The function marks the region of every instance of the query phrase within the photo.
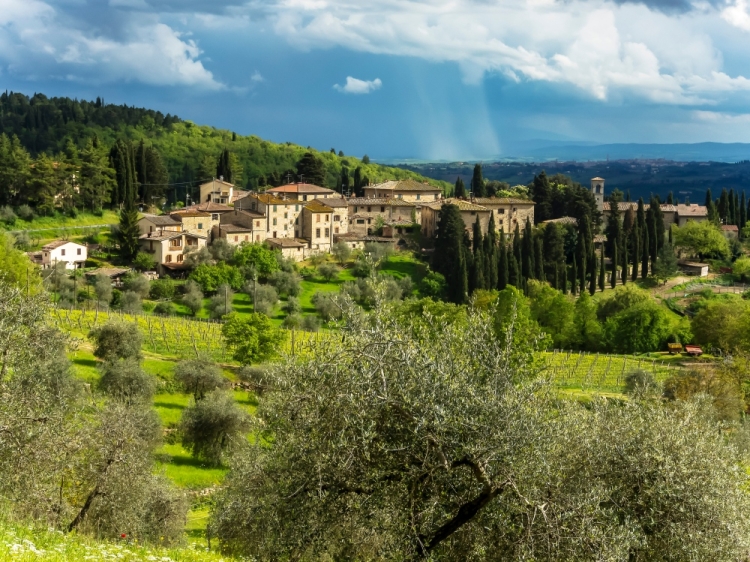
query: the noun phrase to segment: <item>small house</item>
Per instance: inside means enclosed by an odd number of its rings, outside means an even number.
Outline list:
[[[82,268],[86,263],[88,250],[86,246],[69,241],[57,240],[47,244],[42,248],[41,255],[41,266],[46,269],[53,267],[57,264],[62,262],[66,263],[66,269],[73,269]]]

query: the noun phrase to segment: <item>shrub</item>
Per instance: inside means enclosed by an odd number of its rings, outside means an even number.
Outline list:
[[[220,318],[232,312],[232,303],[234,296],[234,292],[230,289],[228,285],[223,285],[218,288],[216,295],[210,298],[207,308],[209,311],[211,318]]]
[[[272,325],[270,320],[261,314],[254,313],[242,318],[232,313],[222,327],[222,335],[228,347],[232,349],[234,359],[244,365],[265,361],[276,354],[284,334]]]
[[[239,379],[249,385],[256,394],[260,395],[269,388],[270,382],[267,369],[263,367],[255,366],[244,366],[239,370],[238,375]]]
[[[269,280],[271,284],[275,286],[279,294],[285,294],[288,296],[298,296],[300,292],[300,279],[298,275],[292,272],[282,271],[278,271],[273,274]]]
[[[138,253],[133,261],[133,265],[137,270],[142,271],[151,271],[155,270],[157,264],[155,260],[149,253],[143,252],[138,252]]]
[[[123,277],[123,287],[126,291],[135,292],[142,298],[148,297],[150,290],[150,282],[143,274],[131,273]]]
[[[0,208],[0,221],[10,226],[14,225],[17,219],[17,216],[10,206],[5,206]]]
[[[141,359],[141,347],[143,338],[138,328],[135,324],[110,320],[105,324],[91,331],[88,336],[94,342],[94,355],[99,358],[107,360],[135,358]]]
[[[151,282],[150,295],[152,299],[159,300],[172,299],[175,295],[175,283],[170,277],[163,277],[165,278],[158,279]]]
[[[332,263],[328,262],[322,264],[318,266],[318,273],[325,281],[329,282],[338,276],[341,269]]]
[[[222,262],[215,265],[201,264],[190,274],[189,278],[197,282],[201,287],[204,292],[215,292],[220,285],[226,284],[235,290],[239,290],[243,287],[244,280],[240,270],[236,267]]]
[[[336,298],[336,294],[328,291],[317,291],[312,298],[312,303],[318,313],[324,320],[328,321],[338,319],[341,317],[341,307]]]
[[[342,265],[350,258],[351,254],[351,250],[349,246],[346,242],[340,241],[335,243],[332,249],[332,253],[340,265]]]
[[[184,412],[179,427],[183,446],[191,452],[193,456],[215,466],[221,465],[223,458],[234,442],[242,438],[242,433],[247,429],[249,422],[247,414],[235,404],[232,394],[219,390],[214,390],[203,399],[190,405]]]
[[[283,327],[287,329],[297,329],[301,327],[303,321],[303,317],[297,313],[293,313],[285,317],[282,323]]]
[[[349,296],[353,300],[358,302],[361,298],[361,292],[358,282],[348,281],[342,284],[340,288],[340,292]]]
[[[137,357],[131,357],[126,359],[113,359],[105,361],[101,368],[102,375],[99,385],[104,392],[116,400],[129,404],[150,402],[155,392],[156,386],[153,377],[144,372]]]
[[[283,306],[283,310],[289,315],[299,314],[301,312],[302,308],[297,298],[295,297],[289,297],[287,301]]]
[[[311,332],[315,332],[319,331],[320,327],[320,321],[317,316],[309,315],[303,318],[302,322],[301,327],[304,331]]]
[[[176,310],[175,306],[172,302],[168,301],[164,301],[156,304],[153,310],[154,314],[166,316],[170,316],[175,314]]]
[[[143,313],[143,303],[140,294],[132,291],[124,291],[121,296],[120,303],[120,307],[123,312],[134,314]]]
[[[184,305],[190,309],[191,313],[195,316],[202,308],[204,295],[198,283],[189,279],[185,286],[183,295],[181,300]]]
[[[208,357],[200,357],[197,359],[179,361],[175,367],[174,380],[180,384],[184,392],[191,394],[196,402],[203,399],[210,392],[217,389],[228,387],[228,381],[223,375],[219,366]]]
[[[636,397],[652,395],[658,391],[659,385],[656,381],[653,374],[647,371],[641,370],[636,370],[627,374],[625,378],[625,394]]]
[[[431,297],[437,299],[442,299],[445,293],[446,285],[445,277],[439,273],[431,271],[419,282],[419,290],[422,295],[426,297]]]
[[[21,250],[26,251],[31,247],[31,242],[29,234],[25,231],[21,231],[14,235],[14,246]]]
[[[20,206],[17,210],[17,215],[23,220],[31,222],[35,218],[35,214],[32,208],[29,205],[25,204]]]

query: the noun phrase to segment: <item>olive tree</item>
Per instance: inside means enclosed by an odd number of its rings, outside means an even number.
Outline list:
[[[228,385],[228,381],[223,375],[219,366],[208,357],[203,356],[193,359],[180,361],[175,367],[174,378],[181,386],[186,393],[191,393],[196,402],[203,399],[207,393],[219,388],[224,388]]]
[[[241,440],[244,432],[248,426],[248,415],[238,407],[233,398],[232,394],[221,390],[214,390],[203,399],[188,406],[183,413],[178,430],[182,438],[182,445],[196,457],[215,466],[221,465],[223,459],[226,453],[233,445]]]
[[[114,399],[128,404],[145,403],[150,402],[156,390],[156,383],[153,377],[143,370],[138,359],[133,357],[125,359],[112,358],[104,362],[100,369],[102,374],[99,384],[104,392]]]
[[[218,494],[210,525],[225,551],[263,559],[436,559],[471,560],[500,559],[678,560],[693,559],[734,560],[747,554],[749,500],[743,490],[748,480],[733,449],[727,445],[700,403],[631,402],[620,406],[598,401],[586,409],[573,401],[562,402],[526,359],[532,357],[514,335],[516,306],[469,310],[465,322],[452,322],[428,314],[413,324],[379,301],[370,315],[345,307],[341,337],[310,342],[308,349],[269,372],[271,383],[251,423],[257,439],[235,455],[225,488]]]
[[[116,359],[141,358],[141,348],[143,337],[136,324],[110,320],[105,324],[92,330],[88,335],[94,344],[94,356],[103,359]]]

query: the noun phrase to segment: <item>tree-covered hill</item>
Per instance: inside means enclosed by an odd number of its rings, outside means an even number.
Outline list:
[[[321,152],[290,143],[277,144],[252,136],[242,136],[230,131],[195,124],[175,116],[148,109],[106,104],[103,100],[81,101],[68,98],[50,98],[38,93],[30,97],[20,93],[6,92],[0,95],[0,135],[17,136],[21,145],[34,157],[44,153],[56,160],[60,154],[71,157],[71,151],[82,151],[93,138],[108,150],[117,140],[130,141],[137,146],[143,141],[158,151],[168,173],[168,183],[184,185],[216,175],[218,157],[226,150],[232,164],[233,182],[243,187],[251,188],[295,179],[299,162],[306,153],[312,153],[322,164],[321,183],[330,188],[353,188],[356,182],[411,178],[448,188],[445,182],[426,178],[416,172],[370,163],[367,157],[346,156],[341,152]],[[181,186],[178,193],[174,191],[165,195],[185,195]]]

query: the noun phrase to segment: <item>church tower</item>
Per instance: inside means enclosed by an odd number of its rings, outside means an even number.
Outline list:
[[[603,210],[604,194],[604,184],[605,180],[600,177],[596,177],[591,179],[591,191],[595,198],[598,210],[601,212]]]

